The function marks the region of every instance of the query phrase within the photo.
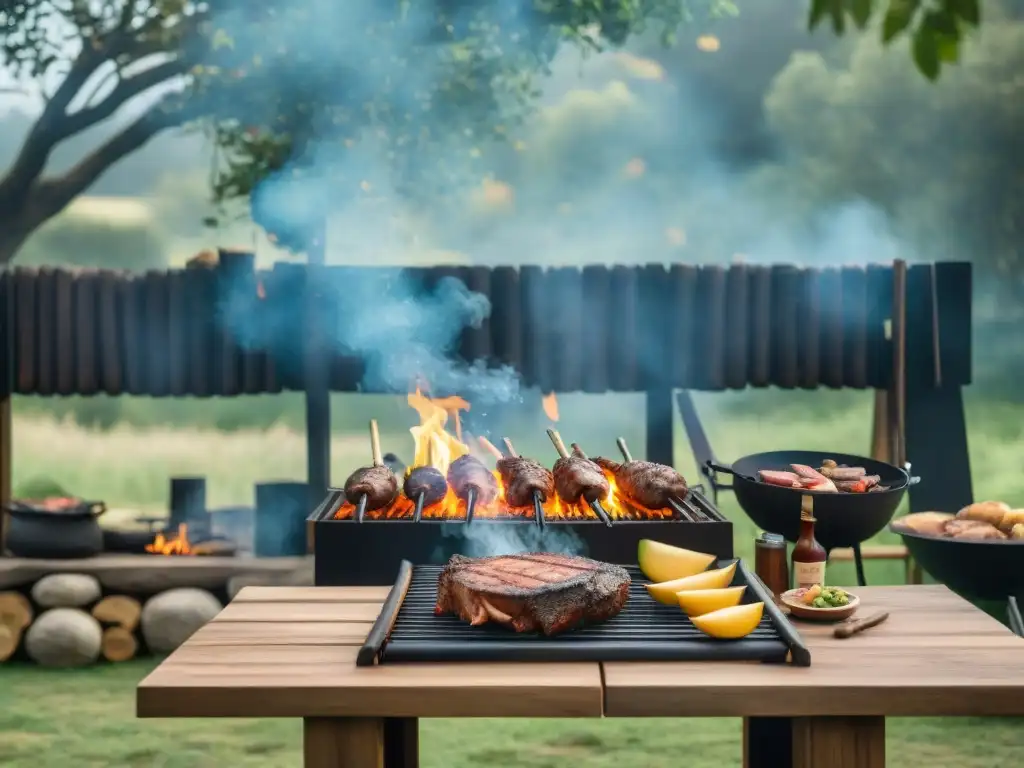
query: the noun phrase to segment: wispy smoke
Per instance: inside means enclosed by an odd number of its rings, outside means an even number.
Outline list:
[[[473,557],[480,557],[531,552],[546,552],[584,556],[588,553],[586,544],[571,528],[555,525],[549,525],[542,529],[532,524],[490,524],[481,521],[473,524],[447,526],[444,530],[444,535],[457,540],[458,553]],[[446,557],[453,553],[444,553]]]

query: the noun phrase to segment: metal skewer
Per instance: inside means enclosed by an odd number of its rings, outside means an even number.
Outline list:
[[[558,432],[552,429],[545,430],[561,458],[569,458],[570,456]],[[598,518],[608,527],[614,526],[611,519],[598,500],[591,501],[588,501],[588,505]],[[573,444],[575,449],[579,450],[577,445]]]
[[[421,521],[425,500],[425,492],[421,491],[417,496],[413,520],[413,522],[417,523]]]
[[[533,492],[533,501],[534,505],[535,519],[539,528],[543,529],[545,525],[545,519],[543,507],[543,503],[544,499],[540,491],[535,489]],[[504,437],[503,441],[510,457],[514,458],[518,458],[518,454],[509,438]]]
[[[378,467],[384,466],[381,450],[378,426],[376,420],[370,420],[369,425],[373,466]],[[358,523],[362,523],[366,514],[368,502],[368,494],[363,494],[360,499],[357,507],[356,516]]]
[[[465,521],[467,525],[472,522],[473,516],[475,510],[476,496],[476,488],[472,486],[467,489],[466,500],[466,516]]]

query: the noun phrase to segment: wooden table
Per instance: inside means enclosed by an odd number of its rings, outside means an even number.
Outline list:
[[[136,696],[139,717],[301,717],[305,721],[305,765],[313,768],[409,768],[418,765],[417,717],[669,717],[728,716],[744,718],[744,766],[755,768],[792,765],[801,768],[875,768],[885,764],[884,720],[886,716],[1024,716],[1024,642],[991,618],[941,586],[861,588],[861,616],[883,609],[892,613],[887,622],[847,641],[833,639],[830,627],[798,624],[814,659],[810,668],[741,663],[418,664],[355,668],[355,655],[388,592],[387,588],[249,587],[140,683]]]

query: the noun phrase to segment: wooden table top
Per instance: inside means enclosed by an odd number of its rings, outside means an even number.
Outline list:
[[[813,655],[811,668],[749,663],[660,662],[411,664],[356,668],[355,657],[389,588],[249,587],[138,685],[137,705],[139,717],[305,717],[328,716],[433,717],[766,716],[861,715],[1024,715],[1024,642],[993,619],[941,586],[861,587],[861,617],[882,609],[891,612],[887,622],[851,639],[835,640],[829,626],[796,623]]]

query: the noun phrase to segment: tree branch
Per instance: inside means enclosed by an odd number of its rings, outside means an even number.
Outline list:
[[[104,143],[61,176],[41,180],[38,184],[35,200],[47,218],[57,214],[77,196],[90,187],[102,174],[123,157],[136,151],[161,132],[169,128],[181,125],[194,117],[194,111],[180,109],[166,112],[160,104],[156,105],[144,115],[128,125],[124,129]]]

